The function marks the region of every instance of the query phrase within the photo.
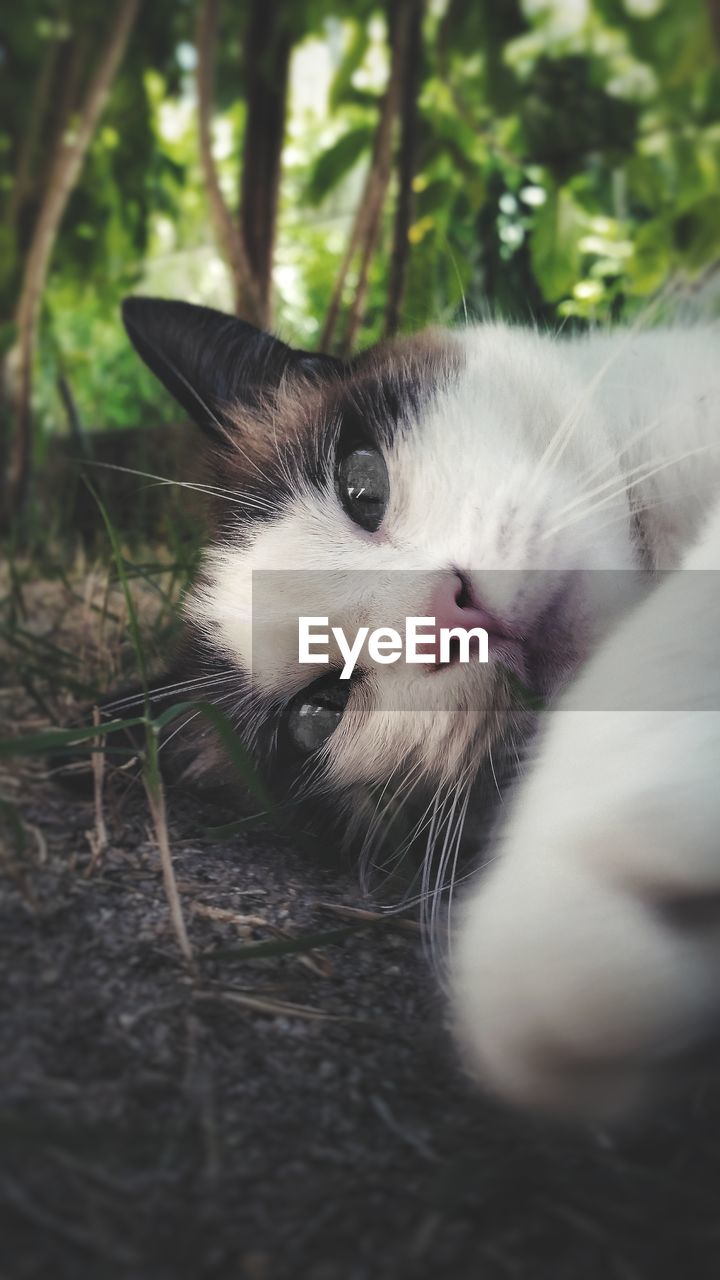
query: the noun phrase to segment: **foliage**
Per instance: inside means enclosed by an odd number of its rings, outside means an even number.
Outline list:
[[[406,328],[491,312],[578,324],[631,315],[670,280],[699,278],[720,256],[720,67],[705,0],[435,0],[425,6],[409,266],[402,312]],[[35,409],[46,432],[68,429],[56,382],[62,373],[84,426],[124,426],[172,417],[173,409],[130,352],[118,322],[118,302],[125,292],[142,288],[227,306],[231,297],[227,273],[214,245],[199,165],[194,80],[194,4],[189,0],[155,0],[145,6],[62,227],[44,300]],[[372,148],[388,65],[387,6],[371,1],[295,0],[284,13],[295,48],[276,254],[276,325],[286,336],[310,345],[317,341]],[[6,14],[0,44],[0,156],[0,351],[13,345],[12,311],[54,112],[37,128],[38,85],[54,61],[68,69],[79,46],[91,44],[104,8],[86,0],[28,0]],[[223,9],[216,92],[215,152],[227,200],[238,199],[245,114],[243,40],[250,0]],[[361,341],[367,344],[383,334],[392,237],[393,187],[370,277]],[[30,153],[30,180],[22,178],[23,150]],[[10,207],[20,198],[22,217],[13,219]]]

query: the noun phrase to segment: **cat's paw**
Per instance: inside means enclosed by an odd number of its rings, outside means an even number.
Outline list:
[[[512,1100],[566,1114],[607,1119],[632,1107],[662,1074],[676,1053],[703,1035],[720,1010],[720,721],[719,713],[577,713],[562,716],[552,727],[528,786],[520,791],[496,848],[497,857],[464,904],[454,944],[453,985],[459,1038],[469,1068],[484,1084]]]

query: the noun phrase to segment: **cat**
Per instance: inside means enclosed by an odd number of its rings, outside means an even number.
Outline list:
[[[420,897],[457,871],[461,839],[483,854],[483,865],[455,895],[448,946],[450,1005],[462,1056],[479,1083],[517,1104],[598,1120],[619,1116],[645,1096],[676,1056],[708,1031],[720,1009],[720,597],[720,475],[718,330],[711,325],[560,336],[492,322],[386,341],[348,361],[295,349],[233,317],[185,303],[134,297],[123,304],[126,329],[139,354],[204,432],[211,531],[201,570],[185,601],[186,641],[174,688],[198,692],[227,711],[275,788],[328,797],[342,827],[372,847],[372,837],[410,794],[423,796],[411,834],[429,842]],[[363,679],[341,682],[332,665],[301,668],[293,649],[299,615],[319,612],[311,583],[320,591],[320,611],[352,633],[361,623],[391,627],[413,613],[450,625],[487,627],[490,663],[377,667]],[[216,777],[225,767],[219,743],[197,717],[175,736],[186,778]],[[541,697],[544,713],[518,696],[518,689]]]

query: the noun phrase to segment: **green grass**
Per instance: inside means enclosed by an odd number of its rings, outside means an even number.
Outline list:
[[[17,542],[8,543],[7,590],[0,602],[0,646],[11,658],[13,673],[42,727],[0,734],[0,759],[59,757],[96,759],[102,756],[101,770],[136,755],[160,852],[167,898],[180,948],[188,963],[194,963],[173,875],[166,796],[158,758],[162,736],[179,718],[198,713],[212,728],[234,768],[242,791],[252,800],[257,812],[216,826],[198,820],[198,833],[206,841],[224,840],[262,822],[301,845],[317,848],[315,839],[299,829],[290,809],[270,793],[254,762],[224,712],[205,699],[183,698],[155,714],[149,695],[159,656],[171,652],[178,634],[178,606],[196,564],[196,548],[175,546],[167,560],[154,548],[125,535],[113,521],[102,498],[92,490],[106,535],[106,555],[89,560],[82,548],[49,540],[41,549],[20,555]],[[39,625],[38,597],[47,587],[61,588],[71,616],[90,618],[97,651],[88,653],[60,628]],[[230,948],[233,955],[250,959],[335,945],[357,929],[372,927],[366,922],[354,922],[340,929]],[[100,724],[90,723],[90,708],[107,700],[110,690],[134,679],[145,691],[137,713]],[[14,795],[0,796],[0,820],[19,856],[27,840],[21,806]],[[520,708],[538,710],[542,705],[509,671],[506,676],[512,697]],[[397,821],[388,834],[396,844],[407,835]],[[409,872],[403,864],[395,877],[400,880],[418,870],[412,860]],[[126,732],[133,731],[141,746],[126,744]],[[87,587],[91,575],[96,587],[94,594]],[[77,724],[84,712],[86,724]]]
[[[196,970],[175,881],[168,827],[168,804],[157,755],[164,730],[189,713],[198,713],[212,726],[237,774],[241,788],[257,807],[254,814],[217,826],[198,823],[198,832],[209,841],[225,839],[260,822],[297,841],[306,842],[308,837],[293,824],[287,809],[271,794],[225,713],[204,699],[182,699],[155,715],[150,697],[156,654],[166,654],[176,640],[178,606],[196,560],[193,552],[165,561],[143,544],[130,551],[128,541],[114,523],[98,493],[94,494],[106,533],[108,554],[87,564],[84,550],[63,540],[19,553],[17,543],[8,543],[7,592],[0,599],[0,646],[10,658],[13,675],[44,726],[31,731],[0,733],[0,762],[46,757],[75,759],[101,757],[105,766],[137,756],[162,865],[166,896],[178,945],[186,962]],[[212,954],[250,960],[318,950],[338,944],[356,932],[394,923],[390,916],[371,921],[361,920],[324,931],[212,950]],[[89,655],[56,629],[38,630],[36,595],[47,584],[61,588],[72,612],[91,614],[96,632],[108,650]],[[105,701],[113,684],[140,680],[145,696],[137,713],[99,724],[90,723],[90,708]],[[19,859],[28,843],[21,802],[0,796],[0,823],[7,831]],[[87,580],[91,574],[101,586],[101,603],[87,595]],[[139,598],[154,602],[150,618],[141,616]],[[130,729],[140,739],[140,748],[122,741]],[[130,640],[129,649],[123,645],[125,626]],[[83,712],[88,723],[77,724]]]
[[[180,560],[169,564],[157,559],[131,560],[100,496],[90,487],[105,528],[110,550],[109,560],[100,567],[105,579],[102,605],[86,598],[73,581],[61,546],[56,562],[49,564],[48,547],[40,558],[19,558],[14,540],[8,546],[8,589],[0,617],[0,640],[12,659],[14,675],[48,727],[29,733],[12,733],[0,737],[0,759],[28,756],[104,757],[140,755],[140,770],[160,852],[168,902],[178,943],[187,961],[193,961],[174,877],[167,822],[167,804],[159,760],[160,735],[175,721],[189,712],[200,714],[212,726],[237,772],[244,791],[253,798],[265,820],[278,820],[278,807],[261,779],[251,757],[223,712],[206,700],[182,700],[154,715],[150,695],[153,651],[166,650],[176,628],[176,607],[189,576]],[[69,719],[67,704],[69,694],[75,711],[108,697],[101,670],[88,679],[87,656],[52,637],[32,629],[31,589],[49,573],[66,591],[72,606],[94,612],[101,638],[108,626],[120,627],[123,618],[109,607],[114,585],[119,585],[127,617],[133,669],[143,688],[142,711],[115,721],[69,728],[60,726]],[[158,598],[152,625],[147,631],[141,620],[131,583],[139,583]],[[1,813],[17,847],[21,846],[24,828],[18,804],[3,797]],[[117,743],[117,735],[136,730],[141,749]]]

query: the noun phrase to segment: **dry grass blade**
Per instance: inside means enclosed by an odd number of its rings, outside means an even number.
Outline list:
[[[24,823],[25,828],[31,833],[35,841],[37,850],[37,861],[39,866],[46,866],[48,859],[48,852],[46,839],[41,829],[37,826],[26,819]]]
[[[93,739],[93,745],[96,749],[91,756],[93,779],[94,809],[95,822],[94,829],[87,831],[87,836],[91,850],[91,859],[85,874],[89,877],[94,873],[108,844],[107,831],[104,818],[103,801],[103,787],[105,768],[105,753],[101,750],[102,742],[100,735]],[[99,728],[101,723],[99,706],[95,705],[93,709],[93,724]]]
[[[191,908],[192,914],[204,918],[222,923],[229,923],[239,927],[261,928],[272,929],[271,925],[263,916],[239,913],[230,909],[208,905],[198,902],[193,902]],[[178,883],[178,887],[181,891],[185,886]]]
[[[373,923],[379,923],[383,922],[390,926],[415,934],[421,933],[421,926],[418,921],[386,913],[344,904],[338,904],[327,902],[317,902],[318,907],[342,918]]]
[[[194,993],[196,999],[202,1001],[216,1000],[226,1003],[236,1004],[254,1011],[276,1016],[294,1017],[314,1021],[325,1021],[334,1022],[355,1021],[342,1015],[332,1014],[317,1008],[287,1001],[278,1001],[230,989],[214,991],[199,990]]]
[[[187,962],[194,967],[194,957],[187,931],[181,902],[176,881],[168,833],[164,789],[159,778],[154,779],[152,785],[146,777],[145,782],[148,801],[153,821],[161,863],[164,886],[174,932],[180,950]]]
[[[222,923],[229,923],[241,929],[263,929],[281,939],[291,940],[296,936],[289,929],[284,929],[261,916],[241,913],[225,908],[210,906],[195,901],[191,908],[193,915]],[[314,957],[300,952],[294,957],[297,962],[317,976],[325,978],[332,976],[333,967],[325,957]]]
[[[300,953],[296,956],[297,963],[318,977],[325,979],[333,977],[335,972],[332,963],[324,956],[314,956],[310,954]]]
[[[168,833],[165,794],[158,764],[157,727],[150,722],[148,694],[148,666],[143,645],[139,619],[131,593],[119,539],[104,504],[86,479],[89,489],[98,507],[110,540],[114,560],[126,604],[130,633],[145,696],[145,714],[139,718],[145,729],[145,759],[143,769],[143,779],[155,830],[161,862],[165,892],[169,907],[173,929],[181,952],[190,966],[194,967],[194,958],[186,927],[174,871]]]

